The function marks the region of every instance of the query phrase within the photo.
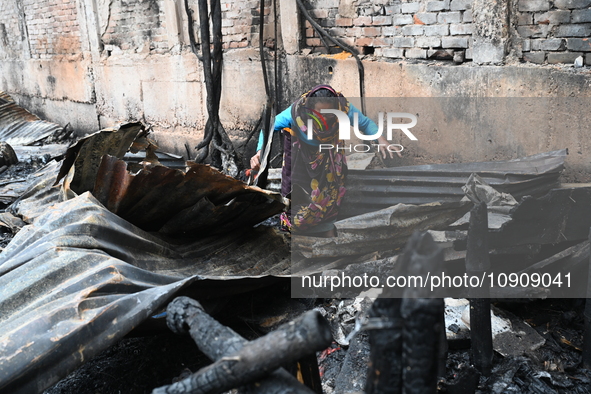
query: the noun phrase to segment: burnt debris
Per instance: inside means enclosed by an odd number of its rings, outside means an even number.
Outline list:
[[[564,301],[558,318],[544,302],[499,303],[499,298],[558,297],[587,298],[591,188],[587,185],[556,185],[566,152],[557,151],[508,162],[402,168],[351,173],[351,203],[365,192],[368,212],[344,211],[356,216],[337,221],[338,238],[293,237],[294,253],[290,256],[291,238],[274,228],[255,225],[285,209],[287,202],[279,194],[246,185],[207,166],[158,151],[143,124],[133,123],[95,133],[76,142],[70,148],[30,147],[46,166],[34,175],[1,185],[8,210],[0,216],[1,231],[16,235],[0,256],[0,342],[5,358],[0,358],[0,390],[15,393],[41,392],[141,327],[163,330],[161,314],[169,304],[168,319],[178,319],[173,327],[190,329],[198,348],[214,362],[173,382],[172,377],[154,392],[205,392],[240,387],[240,392],[350,393],[355,392],[503,392],[591,392],[587,370],[589,341],[582,338],[585,326],[582,303]],[[315,317],[317,336],[305,322],[285,310],[276,310],[265,319],[266,328],[247,340],[213,318],[230,303],[227,299],[261,291],[281,299],[276,286],[288,287],[305,275],[320,279],[329,275],[400,275],[406,270],[415,277],[468,274],[478,276],[491,272],[550,275],[553,285],[541,288],[524,282],[488,293],[462,289],[456,296],[470,298],[471,307],[451,324],[445,323],[443,296],[448,289],[386,289],[374,303],[368,318],[344,301],[336,313],[328,302],[309,302],[330,319],[335,342],[331,346],[327,328]],[[295,319],[291,338],[323,339],[321,343],[284,341],[286,330],[273,324]],[[306,296],[354,297],[371,288],[358,288],[323,294],[319,288]],[[169,301],[182,294],[218,305],[209,314],[187,297],[180,305]],[[466,215],[475,201],[461,201],[464,193],[473,197],[484,193],[488,199],[473,210],[471,221]],[[554,277],[569,270],[573,292],[554,284]],[[252,305],[235,315],[254,327]],[[514,305],[540,308],[534,317]],[[27,151],[16,145],[15,152],[29,162]],[[313,351],[323,350],[320,372]],[[500,320],[505,327],[497,332],[493,323]],[[298,370],[302,381],[292,376]]]
[[[181,296],[170,303],[167,309],[167,325],[174,331],[180,333],[188,330],[200,350],[215,362],[192,375],[170,386],[155,389],[152,394],[193,393],[217,393],[252,383],[240,393],[255,392],[263,394],[287,393],[310,394],[314,392],[303,386],[280,366],[290,364],[327,347],[332,339],[329,325],[317,311],[306,312],[294,321],[283,325],[270,333],[251,342],[247,341],[230,329],[218,323],[206,313],[198,302]],[[255,380],[264,379],[255,385]]]

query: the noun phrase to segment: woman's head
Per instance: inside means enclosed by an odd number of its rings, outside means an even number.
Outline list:
[[[338,134],[338,119],[336,113],[328,113],[324,111],[330,109],[348,113],[349,109],[349,105],[345,97],[328,85],[318,85],[301,96],[292,106],[292,119],[302,135],[308,135],[308,125],[312,124],[314,139],[323,143],[329,143],[334,141]]]
[[[309,92],[308,97],[309,103],[309,107],[319,112],[322,109],[338,109],[339,105],[337,92],[329,85],[318,85]]]

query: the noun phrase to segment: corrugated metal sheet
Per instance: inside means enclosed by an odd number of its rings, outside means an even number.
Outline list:
[[[188,234],[192,235],[225,233],[237,227],[254,225],[283,210],[286,206],[280,194],[249,186],[206,165],[190,163],[186,172],[157,165],[146,165],[136,174],[129,173],[126,162],[110,156],[104,156],[97,174],[93,193],[104,206],[136,226],[149,231],[159,231],[169,234]]]
[[[190,164],[187,172],[154,164],[160,161],[147,140],[142,125],[133,124],[91,136],[76,144],[68,153],[60,170],[62,184],[56,184],[58,169],[54,162],[36,176],[36,182],[9,209],[31,223],[19,232],[0,256],[0,392],[21,393],[38,393],[111,345],[157,311],[180,290],[189,287],[193,296],[207,298],[237,294],[288,279],[276,277],[290,272],[289,248],[286,239],[275,230],[265,227],[251,228],[255,224],[283,209],[283,200],[278,194],[247,186],[205,165]],[[104,153],[112,152],[122,157],[129,146],[132,150],[146,149],[144,163],[135,165],[141,169],[134,173],[127,171],[127,163]],[[120,216],[139,222],[148,229],[159,228],[168,233],[190,231],[191,238],[176,239],[171,244],[161,236],[145,232]],[[83,188],[91,185],[104,206]],[[69,187],[75,184],[79,195]],[[106,206],[119,214],[111,213]]]
[[[191,286],[191,291],[197,298],[236,294],[283,280],[269,275],[278,275],[290,272],[289,248],[283,236],[269,228],[244,229],[179,245],[172,244],[154,235],[141,230],[102,207],[92,195],[85,193],[75,198],[49,207],[30,225],[23,228],[0,256],[0,393],[39,393],[100,352],[110,346],[166,304],[180,289]]]
[[[0,91],[0,103],[13,102],[15,102],[14,101],[11,96],[7,93],[3,91]]]
[[[6,93],[0,91],[0,140],[8,143],[12,145],[28,145],[41,140],[63,129],[60,125],[42,120],[16,104],[12,100]]]
[[[186,166],[185,159],[181,156],[165,152],[155,151],[155,155],[159,163],[166,167],[184,170]],[[145,160],[146,153],[144,151],[135,153],[131,152],[127,152],[122,159],[130,165],[139,165],[139,163]]]
[[[0,182],[0,203],[8,205],[15,201],[29,189],[32,185],[36,184],[39,179],[44,177],[48,171],[53,175],[53,180],[55,180],[55,176],[61,164],[55,161],[50,161],[48,165],[34,173],[18,179],[10,179]],[[43,146],[15,146],[13,147],[20,161],[25,161],[29,159],[33,156],[40,156],[47,155],[54,157],[62,155],[66,150],[67,146],[63,145],[47,145]]]
[[[64,160],[56,181],[57,183],[68,174],[73,166],[74,172],[70,184],[73,191],[79,194],[93,189],[100,163],[104,155],[110,155],[121,159],[130,150],[137,152],[147,147],[151,144],[146,138],[148,132],[142,123],[128,123],[116,128],[104,129],[83,138],[78,141],[67,150]]]
[[[331,238],[318,238],[293,236],[293,249],[307,258],[314,258],[355,256],[366,253],[391,251],[403,246],[414,231],[437,230],[443,229],[464,215],[473,206],[472,202],[462,201],[437,203],[419,205],[412,205],[400,204],[381,210],[338,221],[335,224],[338,236]]]
[[[89,190],[108,209],[135,225],[147,231],[159,231],[169,234],[186,234],[192,236],[223,233],[242,226],[252,226],[283,210],[288,202],[279,194],[247,185],[216,170],[210,166],[187,162],[180,166],[180,157],[157,152],[154,144],[148,139],[145,127],[139,123],[131,123],[112,130],[104,130],[87,137],[68,149],[56,183],[63,178],[65,185],[78,195]],[[165,167],[160,159],[174,164],[176,168]]]
[[[563,169],[567,150],[558,150],[509,161],[424,165],[371,170],[350,170],[347,179],[347,193],[344,198],[340,212],[343,217],[348,217],[382,209],[399,203],[408,204],[423,204],[438,201],[459,201],[464,195],[462,188],[472,173],[476,173],[482,177],[484,181],[499,191],[511,194],[517,199],[527,195],[539,196],[557,186],[560,173]]]

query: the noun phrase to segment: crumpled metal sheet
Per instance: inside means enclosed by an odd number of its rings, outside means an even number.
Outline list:
[[[47,165],[34,173],[22,178],[5,180],[0,182],[0,203],[8,205],[18,200],[21,196],[41,179],[49,173],[53,175],[53,181],[59,168],[59,163],[55,161],[50,161]],[[46,145],[44,146],[15,146],[13,147],[20,161],[25,161],[31,158],[31,156],[49,155],[51,157],[57,157],[64,153],[67,148],[63,145]]]
[[[119,158],[123,158],[130,148],[134,147],[132,150],[136,152],[141,148],[149,147],[149,143],[146,139],[148,132],[144,126],[140,123],[128,123],[116,128],[104,129],[83,138],[78,141],[67,150],[63,163],[56,180],[56,184],[65,177],[73,169],[73,176],[69,183],[69,187],[78,194],[88,191],[92,191],[101,161],[104,155],[110,155]]]
[[[420,205],[413,205],[399,204],[388,208],[338,221],[335,224],[338,236],[331,238],[316,238],[293,235],[293,248],[307,258],[336,257],[342,257],[374,252],[394,250],[405,245],[408,239],[414,231],[440,230],[462,217],[474,205],[470,201],[458,201],[456,202],[438,202]]]
[[[460,201],[464,196],[463,187],[472,173],[476,173],[489,185],[500,192],[509,193],[518,200],[522,197],[528,195],[540,196],[557,186],[560,173],[563,169],[567,151],[564,149],[507,161],[425,165],[369,170],[350,170],[346,182],[347,192],[344,197],[340,211],[341,217],[348,217],[379,210],[399,203],[408,204],[423,204],[438,201]]]
[[[122,126],[117,130],[103,130],[80,141],[69,149],[55,184],[63,179],[65,187],[79,194],[90,190],[105,207],[135,225],[147,231],[158,231],[168,234],[185,234],[193,236],[222,233],[244,226],[252,226],[283,210],[288,203],[280,194],[249,186],[208,166],[189,162],[180,170],[177,161],[167,156],[158,155],[155,145],[146,138],[148,132],[141,123],[131,123]],[[176,169],[163,166],[159,158],[174,162]],[[132,152],[144,151],[143,159]]]
[[[141,228],[150,231],[160,231],[167,234],[187,233],[192,235],[225,233],[238,227],[252,226],[283,210],[286,205],[280,194],[267,191],[247,185],[223,174],[210,166],[190,163],[186,172],[157,165],[146,165],[136,174],[129,173],[126,162],[110,156],[104,156],[97,174],[93,192],[97,199],[111,211]]]
[[[64,155],[67,150],[68,146],[67,144],[45,144],[38,146],[28,146],[16,145],[12,147],[14,150],[19,160],[19,162],[28,161],[35,157],[40,157],[59,158]]]
[[[540,198],[525,197],[509,212],[512,220],[505,223],[497,230],[489,231],[489,243],[491,247],[534,244],[554,244],[566,241],[582,241],[588,239],[591,225],[591,186],[584,184],[579,186],[556,188]]]
[[[41,140],[63,129],[60,125],[42,120],[16,104],[9,95],[4,92],[0,92],[0,140],[8,143],[11,145],[28,145]]]
[[[181,289],[190,285],[194,294],[209,297],[232,294],[262,286],[281,279],[269,275],[286,275],[290,268],[289,249],[285,239],[273,229],[261,227],[198,240],[185,245],[174,245],[136,227],[102,207],[90,192],[54,205],[19,232],[0,256],[0,393],[40,393],[86,361],[110,346],[162,307]]]
[[[286,239],[273,229],[265,227],[248,227],[284,209],[283,199],[278,194],[247,186],[204,165],[191,164],[187,172],[162,166],[141,125],[132,123],[119,129],[100,132],[82,140],[69,149],[59,174],[55,161],[39,173],[34,184],[9,208],[30,224],[19,232],[0,256],[0,392],[35,393],[42,391],[115,342],[156,312],[181,289],[189,287],[193,298],[227,296],[267,286],[285,278],[290,272],[289,248]],[[172,231],[191,231],[191,241],[176,239],[146,232],[117,214],[123,214],[150,229],[166,225]],[[129,163],[136,171],[127,171],[128,164],[106,153],[123,157],[129,148],[133,151],[146,150],[144,163]],[[109,211],[91,194],[85,190],[88,186],[118,215]]]
[[[18,182],[13,181],[9,182],[0,189],[2,192],[13,193],[12,204],[7,208],[10,212],[21,217],[25,222],[30,223],[36,217],[43,213],[53,204],[66,200],[59,195],[61,195],[59,186],[52,189],[51,187],[55,180],[56,174],[60,167],[60,163],[55,161],[51,161],[44,167]]]

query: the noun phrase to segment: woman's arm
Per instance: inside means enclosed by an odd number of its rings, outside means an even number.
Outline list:
[[[350,103],[350,109],[348,114],[351,124],[353,124],[354,118],[354,114],[357,113],[358,115],[358,125],[360,131],[367,135],[374,135],[378,133],[378,127],[376,123],[357,109],[354,105]],[[382,157],[385,158],[388,153],[391,159],[394,157],[394,152],[389,151],[386,146],[391,145],[382,134],[376,141],[377,142],[379,151],[382,153]],[[395,153],[401,158],[401,153],[397,152]]]
[[[280,130],[287,127],[291,127],[292,120],[291,113],[291,105],[275,117],[273,132]],[[260,156],[261,150],[264,144],[264,135],[263,130],[260,131],[258,140],[256,152],[254,156],[250,160],[250,165],[253,170],[257,171],[260,167]]]
[[[291,127],[292,120],[291,113],[291,106],[290,106],[280,113],[275,117],[274,127],[273,131],[277,131],[287,127]],[[259,137],[256,152],[260,151],[264,144],[264,134],[262,129],[259,135]]]

